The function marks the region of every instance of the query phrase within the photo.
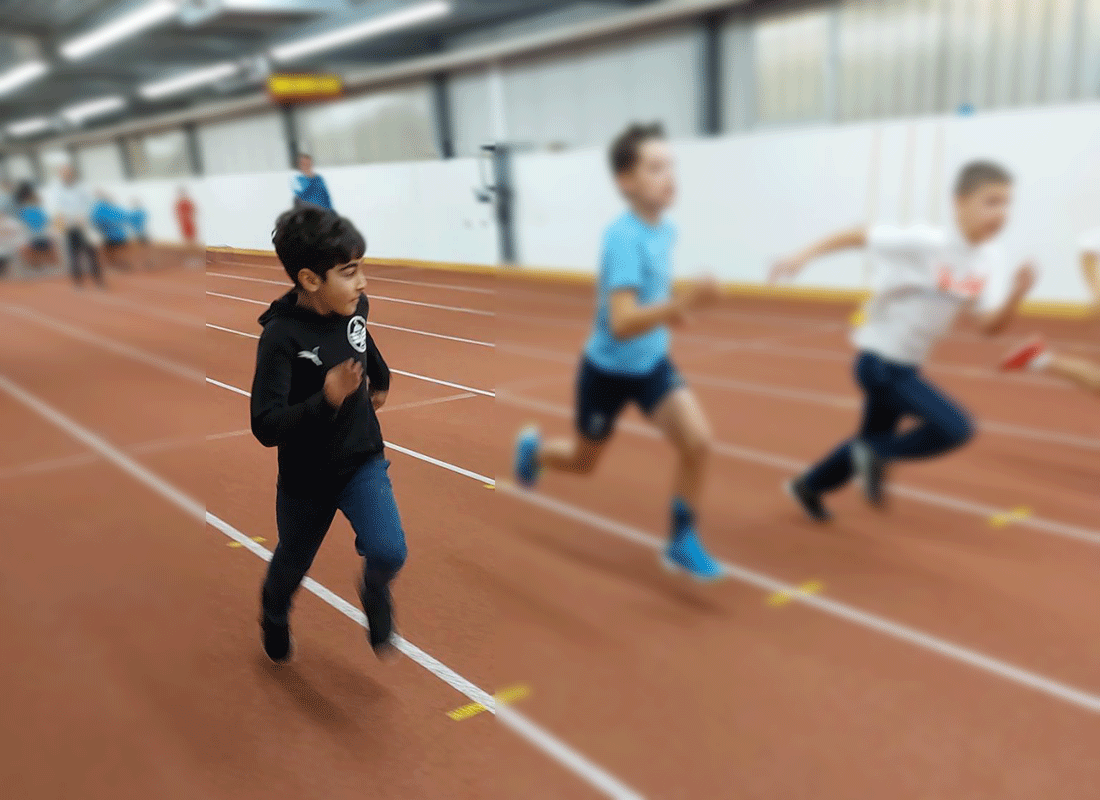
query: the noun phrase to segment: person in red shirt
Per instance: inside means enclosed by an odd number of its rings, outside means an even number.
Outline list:
[[[195,224],[195,206],[184,187],[180,187],[178,199],[176,206],[176,212],[182,236],[185,242],[190,245],[196,244],[197,238],[197,232]]]

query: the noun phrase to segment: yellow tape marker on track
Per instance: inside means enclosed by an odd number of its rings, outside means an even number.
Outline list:
[[[492,490],[496,487],[492,484],[483,484],[484,488],[485,488]]]
[[[503,690],[495,694],[494,697],[498,703],[507,704],[527,697],[530,693],[529,687],[522,685],[518,685]],[[453,720],[460,721],[473,717],[487,710],[481,703],[471,703],[448,712],[448,716]]]
[[[825,587],[820,581],[812,580],[802,584],[792,591],[783,591],[774,593],[769,596],[767,601],[768,605],[775,607],[783,606],[788,604],[799,594],[817,594]]]
[[[243,544],[235,541],[229,541],[226,546],[235,549],[243,547]],[[254,536],[249,538],[255,542],[262,543],[267,541],[265,537],[259,536]]]
[[[1010,511],[991,516],[988,521],[991,526],[999,528],[1004,527],[1014,522],[1022,520],[1031,516],[1031,510],[1026,507],[1018,507]]]
[[[859,327],[863,325],[866,319],[864,311],[860,309],[854,312],[849,318],[850,325],[854,327]]]

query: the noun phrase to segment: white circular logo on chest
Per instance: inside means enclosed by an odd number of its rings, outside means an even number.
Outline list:
[[[347,331],[348,340],[351,345],[357,352],[361,353],[365,352],[366,348],[367,329],[365,320],[361,315],[356,315],[349,320]]]

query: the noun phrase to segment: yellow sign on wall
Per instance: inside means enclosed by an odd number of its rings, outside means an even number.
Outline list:
[[[268,92],[272,99],[284,102],[331,98],[342,95],[344,90],[343,82],[340,76],[315,74],[274,74],[267,77]]]

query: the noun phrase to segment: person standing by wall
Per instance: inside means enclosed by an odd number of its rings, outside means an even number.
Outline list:
[[[61,182],[55,193],[55,201],[58,227],[63,233],[68,253],[73,281],[77,288],[83,287],[83,264],[87,261],[89,274],[102,289],[106,287],[98,257],[92,244],[89,223],[93,200],[89,193],[79,184],[72,166],[66,163],[59,171]]]
[[[182,238],[187,245],[195,245],[197,241],[197,231],[195,221],[196,208],[185,187],[179,186],[178,197],[175,208]]]
[[[333,207],[324,179],[313,171],[313,160],[310,155],[302,153],[298,157],[298,171],[291,179],[290,183],[294,198],[295,208],[304,203],[318,206],[332,211]]]

